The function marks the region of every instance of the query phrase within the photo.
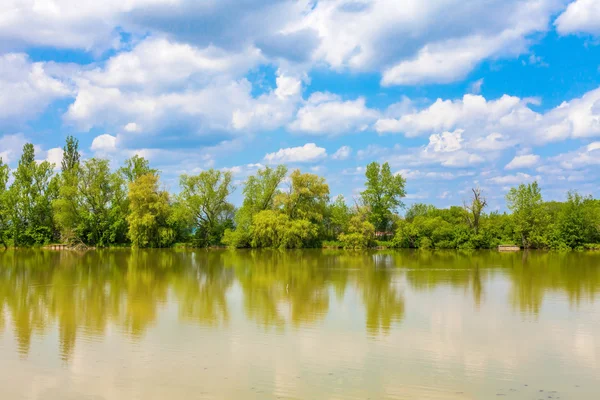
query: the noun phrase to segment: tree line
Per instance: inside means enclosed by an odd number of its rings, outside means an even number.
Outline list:
[[[234,189],[232,172],[211,169],[192,175],[180,175],[180,194],[174,195],[161,188],[159,171],[150,167],[148,160],[136,155],[125,161],[124,165],[112,172],[108,160],[96,158],[81,161],[76,138],[68,137],[64,147],[60,173],[55,173],[54,165],[47,161],[36,162],[33,144],[26,144],[16,169],[12,171],[0,160],[0,242],[3,246],[28,247],[56,242],[102,247],[125,245],[136,247],[169,247],[181,242],[194,247],[225,246],[240,248],[279,248],[334,247],[358,249],[376,247],[467,249],[493,248],[501,244],[512,244],[527,248],[579,249],[600,247],[600,200],[569,191],[566,202],[544,201],[538,183],[522,184],[510,190],[506,197],[508,213],[486,212],[487,200],[479,188],[474,188],[469,199],[461,205],[442,209],[420,203],[404,208],[405,180],[401,175],[392,173],[389,164],[370,163],[366,168],[364,189],[350,206],[342,195],[332,198],[325,178],[298,170],[289,172],[285,165],[263,167],[243,183],[243,203],[237,209],[228,199]],[[404,216],[398,213],[405,208]]]

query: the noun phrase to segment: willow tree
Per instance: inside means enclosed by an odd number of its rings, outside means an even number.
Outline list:
[[[9,169],[8,165],[4,164],[2,157],[0,157],[0,245],[1,243],[6,250],[7,247],[6,236],[9,230],[9,210],[8,206],[7,185],[8,182],[10,169]]]
[[[286,214],[292,219],[306,219],[313,222],[322,222],[329,199],[329,187],[324,178],[314,174],[306,173],[302,173],[297,169],[292,172],[290,176],[290,186],[288,191],[279,193],[276,198],[276,203],[282,210]]]
[[[159,177],[155,174],[150,173],[138,177],[135,181],[129,184],[129,191],[128,195],[129,203],[129,214],[127,217],[129,228],[128,235],[133,247],[165,247],[171,244],[174,239],[174,232],[168,227],[169,210],[169,196],[167,192],[159,190]]]
[[[243,191],[244,197],[242,205],[237,211],[235,217],[235,230],[225,230],[224,235],[223,242],[232,247],[248,247],[251,243],[251,239],[250,232],[254,216],[262,211],[273,210],[275,199],[280,192],[279,187],[287,173],[287,169],[284,165],[280,165],[275,168],[267,166],[258,170],[256,175],[249,176],[244,185]]]
[[[190,220],[195,229],[195,235],[197,239],[197,245],[202,246],[219,244],[226,228],[231,227],[234,208],[232,204],[228,202],[228,197],[234,189],[232,182],[232,173],[211,169],[192,176],[183,174],[180,179],[181,192],[179,198],[181,206],[186,210]]]

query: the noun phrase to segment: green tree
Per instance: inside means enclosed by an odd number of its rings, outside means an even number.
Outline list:
[[[309,221],[304,219],[293,220],[286,214],[278,211],[270,210],[266,210],[258,213],[253,217],[252,232],[251,231],[252,238],[251,243],[252,247],[265,248],[298,248],[305,247],[311,243],[319,233],[316,225]]]
[[[135,181],[142,176],[149,174],[156,175],[158,174],[158,170],[150,168],[149,161],[143,157],[142,157],[137,154],[130,158],[125,161],[125,166],[121,167],[119,171],[126,181],[127,183],[131,183]]]
[[[590,218],[586,218],[587,214],[586,209],[591,199],[587,199],[583,197],[578,193],[574,191],[570,191],[567,195],[567,201],[563,205],[558,217],[558,233],[560,242],[568,247],[573,249],[580,248],[585,244],[590,231]]]
[[[539,247],[544,245],[544,238],[543,231],[547,224],[547,214],[542,206],[543,202],[540,188],[537,181],[529,184],[521,184],[516,188],[511,188],[506,196],[507,206],[512,212],[516,234],[520,237],[522,246],[526,248],[533,247]]]
[[[8,194],[7,187],[9,176],[10,170],[8,166],[3,161],[1,156],[0,159],[0,245],[1,243],[6,250],[7,246],[7,236],[9,232],[9,219],[10,217],[8,205]]]
[[[61,164],[61,168],[63,172],[68,172],[73,170],[79,167],[80,163],[80,155],[78,149],[79,141],[72,136],[68,136],[66,139],[66,143],[63,149],[63,156]]]
[[[300,170],[296,170],[291,173],[290,178],[291,182],[289,191],[280,193],[276,197],[275,202],[276,206],[280,206],[285,214],[292,219],[306,219],[315,222],[322,222],[329,198],[329,187],[323,177],[308,173],[301,173]]]
[[[176,239],[173,230],[169,227],[167,222],[169,217],[169,201],[167,192],[159,190],[159,180],[158,175],[150,173],[139,177],[133,182],[129,184],[129,214],[127,218],[129,226],[128,235],[131,241],[133,247],[165,247],[171,244]]]
[[[387,231],[390,227],[393,213],[395,213],[398,208],[403,206],[401,200],[405,195],[405,179],[399,174],[395,175],[391,173],[390,167],[387,162],[382,165],[376,162],[371,162],[367,167],[365,175],[367,179],[366,184],[366,189],[361,193],[362,203],[370,209],[370,220],[378,231]]]
[[[336,239],[340,233],[347,231],[349,226],[352,215],[351,211],[345,201],[344,196],[338,195],[333,202],[328,205],[326,213],[325,223],[328,237],[331,239]]]
[[[435,206],[422,203],[413,203],[408,209],[405,214],[405,219],[408,221],[412,221],[418,216],[425,216],[429,214],[434,213],[436,210]]]
[[[78,141],[69,135],[63,148],[62,171],[59,180],[57,197],[52,203],[55,220],[60,232],[61,240],[67,242],[80,239],[77,230],[81,217],[79,213],[80,209],[80,198],[78,190],[78,186],[80,171],[80,155],[78,149]]]
[[[347,233],[343,233],[339,235],[339,240],[343,245],[344,248],[355,249],[365,249],[371,247],[375,244],[375,228],[373,224],[368,221],[366,210],[360,209],[350,219]]]
[[[109,166],[109,161],[94,158],[86,160],[81,168],[78,185],[78,192],[80,200],[79,208],[82,219],[80,229],[85,242],[95,245],[102,246],[106,246],[111,243],[110,230],[112,223],[110,216],[111,204],[114,199],[114,193],[115,189]]]
[[[39,163],[35,162],[35,154],[33,145],[29,143],[24,146],[22,155],[19,161],[18,166],[14,173],[14,180],[9,190],[8,202],[10,209],[13,241],[14,245],[31,245],[47,243],[53,239],[54,229],[52,207],[52,202],[56,197],[58,189],[58,183],[56,179],[52,179],[54,166],[46,161]]]
[[[280,165],[274,168],[268,166],[259,170],[256,175],[250,176],[245,183],[243,191],[244,197],[243,204],[237,211],[235,217],[235,230],[226,230],[224,234],[223,242],[232,247],[246,247],[250,245],[250,231],[253,217],[261,211],[273,209],[276,196],[279,194],[279,186],[287,174],[287,167]]]
[[[196,231],[196,236],[199,240],[199,245],[203,246],[219,244],[225,229],[231,226],[232,217],[234,206],[226,200],[234,188],[232,184],[232,173],[211,169],[194,176],[182,175],[180,179],[181,192],[180,197],[180,202],[187,210]]]

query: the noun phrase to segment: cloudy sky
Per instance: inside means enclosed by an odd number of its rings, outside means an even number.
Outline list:
[[[386,161],[407,179],[407,203],[426,201],[442,206],[461,203],[470,187],[478,185],[485,190],[493,207],[504,207],[503,195],[510,186],[538,179],[547,199],[562,199],[569,188],[600,197],[600,0],[44,0],[3,0],[0,4],[0,157],[14,167],[25,142],[35,143],[38,158],[59,163],[66,135],[78,137],[84,157],[109,157],[115,166],[136,152],[148,158],[161,170],[166,187],[177,192],[177,175],[211,168],[230,169],[239,183],[263,165],[282,163],[326,176],[333,193],[350,197],[362,190],[364,167],[369,161]]]

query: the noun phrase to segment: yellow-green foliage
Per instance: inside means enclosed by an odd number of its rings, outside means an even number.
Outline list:
[[[160,191],[158,187],[158,176],[154,174],[147,174],[141,176],[133,182],[129,184],[129,193],[130,211],[127,219],[129,224],[129,237],[134,247],[164,247],[170,245],[174,237],[172,232],[168,232],[167,221],[169,210],[168,193],[164,191]]]
[[[351,249],[362,249],[374,246],[375,236],[375,228],[373,224],[365,220],[366,215],[360,213],[351,217],[348,229],[348,233],[343,233],[339,235],[338,239],[342,244],[344,248]]]
[[[317,226],[308,220],[292,220],[285,214],[278,211],[266,210],[260,212],[254,216],[251,232],[251,243],[252,247],[278,248],[297,248],[306,247],[316,236],[318,232]]]

